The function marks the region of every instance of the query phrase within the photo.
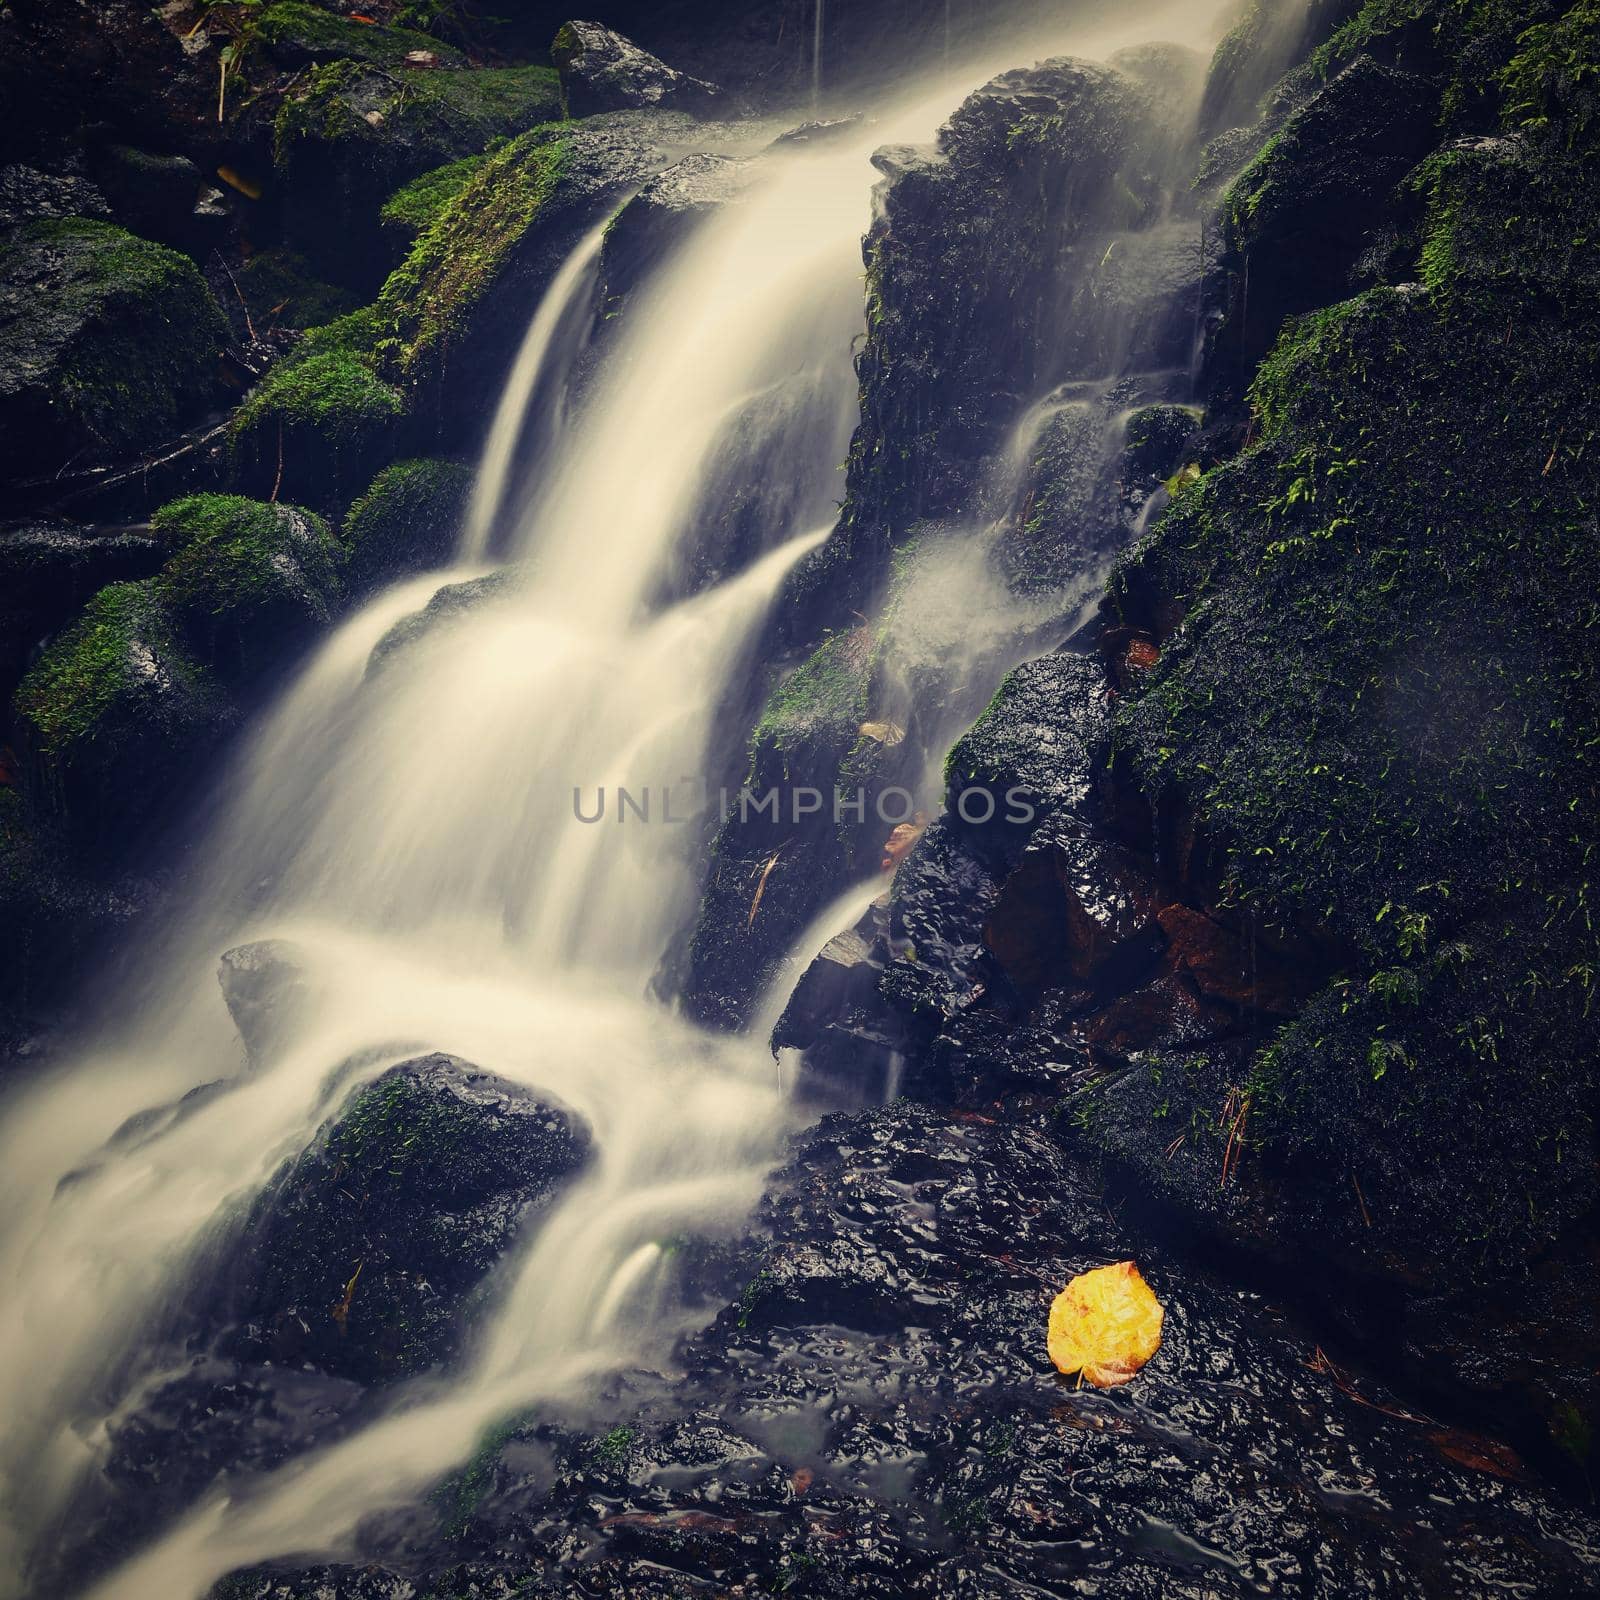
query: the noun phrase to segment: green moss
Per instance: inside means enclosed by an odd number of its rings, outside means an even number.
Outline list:
[[[304,55],[349,59],[404,69],[407,54],[426,50],[439,58],[446,67],[461,63],[461,54],[430,35],[403,27],[374,26],[351,21],[303,0],[276,0],[262,8],[256,24],[258,37],[269,46],[287,47]]]
[[[280,107],[275,120],[274,146],[279,167],[287,167],[299,147],[310,146],[315,160],[317,147],[340,144],[371,148],[387,162],[406,154],[414,171],[484,151],[494,139],[508,137],[560,116],[559,87],[553,69],[536,67],[394,73],[356,60],[340,60],[312,68]]]
[[[385,371],[398,378],[415,378],[439,362],[469,313],[495,281],[512,250],[523,239],[558,182],[566,153],[563,144],[541,128],[523,136],[488,158],[416,242],[406,262],[386,281],[375,310],[382,332],[378,350]]]
[[[1502,70],[1499,81],[1505,100],[1505,116],[1508,126],[1541,133],[1559,124],[1567,147],[1587,141],[1600,118],[1600,0],[1580,0],[1558,18],[1538,23],[1517,36],[1517,52]]]
[[[441,1516],[440,1532],[448,1540],[455,1541],[464,1537],[478,1508],[493,1486],[495,1468],[506,1445],[527,1419],[519,1414],[486,1429],[477,1448],[467,1463],[440,1483],[431,1497]]]
[[[46,219],[22,227],[0,250],[0,405],[37,407],[41,448],[85,439],[118,449],[135,447],[176,429],[188,408],[212,392],[217,380],[216,364],[228,338],[227,323],[191,260],[100,220]]]
[[[356,345],[370,325],[361,312],[319,331],[303,354],[276,367],[235,414],[229,430],[235,466],[244,485],[264,493],[287,494],[325,507],[341,504],[392,454],[396,426],[405,409],[400,393],[377,376]]]
[[[44,754],[56,757],[95,737],[166,674],[198,685],[202,676],[180,645],[177,632],[152,580],[108,586],[93,597],[81,617],[49,646],[15,691],[15,711],[30,725]]]
[[[487,155],[481,154],[463,158],[431,170],[397,190],[384,205],[381,212],[381,221],[413,237],[424,231],[456,197],[482,166]]]
[[[343,350],[328,350],[276,368],[241,407],[232,426],[235,439],[275,427],[313,430],[336,447],[352,444],[401,414],[404,406],[398,393],[379,379],[355,356]]]
[[[1277,1147],[1359,1167],[1366,1200],[1390,1227],[1434,1228],[1457,1248],[1523,1248],[1593,1201],[1593,1169],[1590,1149],[1590,1083],[1571,1064],[1597,1058],[1590,996],[1600,957],[1591,925],[1600,699],[1593,641],[1600,626],[1591,456],[1600,446],[1600,360],[1592,336],[1592,298],[1580,283],[1536,301],[1495,293],[1494,278],[1474,295],[1379,289],[1294,323],[1256,377],[1257,443],[1189,491],[1120,571],[1113,590],[1131,619],[1143,621],[1141,596],[1174,596],[1188,616],[1147,681],[1125,697],[1115,724],[1120,756],[1162,806],[1188,807],[1226,859],[1218,892],[1268,925],[1307,932],[1339,951],[1344,976],[1258,1061],[1252,1087],[1262,1134]]]
[[[854,746],[860,725],[868,716],[868,695],[875,633],[864,627],[830,637],[770,695],[752,735],[752,743],[788,755],[810,744]]]
[[[319,280],[303,257],[290,250],[270,250],[254,255],[238,274],[239,287],[250,308],[258,333],[274,328],[304,329],[329,323],[357,309],[357,298],[349,291]]]
[[[174,614],[208,639],[217,627],[263,634],[263,643],[270,649],[293,624],[324,625],[330,620],[340,594],[340,550],[324,520],[299,508],[228,495],[202,494],[172,502],[158,510],[152,522],[157,532],[177,548],[156,581],[159,594]]]
[[[427,459],[398,462],[383,470],[349,511],[342,531],[349,558],[349,580],[355,591],[409,572],[441,565],[448,560],[465,515],[473,480],[471,471],[457,463]]]

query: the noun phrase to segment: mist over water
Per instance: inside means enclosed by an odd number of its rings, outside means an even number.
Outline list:
[[[402,583],[351,615],[304,666],[233,762],[185,901],[74,1063],[10,1104],[0,1139],[3,1496],[0,1595],[31,1594],[33,1551],[48,1553],[77,1486],[105,1457],[108,1421],[174,1362],[176,1294],[196,1258],[222,1241],[263,1184],[364,1081],[421,1052],[444,1050],[564,1105],[593,1132],[591,1164],[500,1274],[498,1299],[458,1371],[400,1389],[384,1417],[320,1454],[218,1492],[92,1592],[111,1600],[184,1600],[245,1563],[344,1550],[363,1517],[415,1502],[503,1416],[544,1400],[572,1401],[595,1374],[667,1358],[683,1326],[660,1238],[735,1229],[757,1198],[793,1118],[764,1039],[704,1036],[646,997],[651,975],[699,889],[692,830],[583,828],[571,819],[574,786],[667,782],[714,769],[719,710],[789,570],[828,534],[857,403],[851,347],[862,326],[861,253],[879,144],[921,141],[994,70],[1064,50],[1097,56],[1140,39],[1204,40],[1212,19],[1187,5],[1128,6],[1106,27],[1031,41],[883,104],[850,136],[760,162],[746,191],[707,221],[635,294],[582,399],[541,422],[545,469],[527,506],[513,492],[531,407],[552,407],[587,327],[601,234],[584,239],[537,308],[491,431],[457,569]],[[1041,621],[982,575],[969,542],[923,577],[983,699]],[[215,980],[223,950],[265,936],[293,942],[309,975],[310,995],[263,1059],[247,1068]],[[759,550],[711,587],[673,600],[683,546],[701,534],[729,481],[754,467]],[[517,563],[507,584],[369,671],[373,647],[444,585],[480,577],[498,559]],[[127,1119],[220,1078],[223,1091],[118,1139]],[[866,884],[830,908],[801,942],[814,949],[877,892]]]

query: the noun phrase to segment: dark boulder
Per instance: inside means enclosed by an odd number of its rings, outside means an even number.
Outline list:
[[[696,225],[743,192],[753,174],[749,164],[701,152],[684,158],[650,180],[625,206],[607,230],[600,271],[608,302],[622,298],[691,235]]]
[[[0,246],[0,472],[9,477],[45,474],[83,453],[113,454],[137,449],[167,436],[218,391],[220,355],[229,336],[226,322],[192,261],[103,221],[69,218],[28,223]]]
[[[1515,1582],[1553,1593],[1584,1592],[1595,1572],[1593,1519],[1535,1484],[1505,1445],[1428,1418],[1373,1378],[1336,1366],[1279,1298],[1219,1283],[1107,1208],[1097,1182],[1027,1119],[948,1114],[904,1102],[820,1123],[774,1181],[727,1277],[728,1304],[712,1325],[680,1346],[671,1381],[632,1373],[614,1383],[602,1418],[582,1425],[540,1413],[508,1424],[445,1487],[438,1531],[406,1546],[406,1570],[487,1590],[535,1569],[551,1595],[578,1581],[595,1593],[676,1596],[687,1573],[765,1593],[796,1587],[831,1600],[1081,1591],[1134,1600],[1312,1574],[1341,1594],[1484,1592]],[[1133,1258],[1166,1308],[1161,1349],[1129,1387],[1104,1393],[1059,1376],[1045,1351],[1050,1298],[1075,1272]],[[352,1600],[388,1568],[249,1574],[241,1593],[281,1600],[323,1592]]]
[[[165,557],[160,543],[145,530],[98,527],[62,522],[37,521],[0,525],[0,696],[8,699],[27,666],[28,656],[100,589],[110,584],[152,576]]]
[[[595,22],[571,21],[560,28],[551,47],[551,57],[560,75],[563,112],[569,117],[579,118],[609,111],[658,108],[702,112],[713,109],[721,93],[716,86],[673,69],[613,30]]]
[[[152,525],[171,553],[155,585],[199,657],[226,680],[253,680],[287,659],[294,648],[330,622],[342,595],[340,574],[343,552],[323,519],[297,506],[267,503],[236,496],[205,494],[174,501],[157,511]]]
[[[98,186],[107,197],[115,221],[141,237],[155,239],[180,249],[193,245],[196,239],[195,209],[202,185],[201,172],[194,162],[182,155],[164,155],[113,143],[96,152],[93,168]]]
[[[1231,185],[1223,202],[1228,247],[1239,262],[1227,323],[1216,335],[1214,361],[1235,363],[1240,370],[1250,371],[1272,345],[1287,318],[1342,298],[1352,288],[1351,272],[1368,240],[1395,215],[1394,187],[1435,143],[1439,91],[1427,80],[1399,73],[1361,56],[1288,118],[1281,130]]]
[[[293,1031],[306,1006],[311,990],[302,951],[290,941],[271,939],[236,947],[223,953],[218,964],[218,979],[226,1004],[251,1064],[257,1065]]]
[[[466,1314],[486,1275],[520,1233],[532,1208],[546,1202],[583,1160],[588,1138],[570,1119],[521,1088],[446,1055],[432,1055],[396,1066],[356,1092],[304,1153],[283,1167],[253,1208],[233,1266],[232,1313],[242,1326],[234,1339],[240,1354],[264,1356],[367,1383],[389,1381],[441,1365],[456,1351]]]
[[[30,800],[38,813],[57,820],[77,847],[93,853],[124,852],[141,832],[168,813],[193,766],[229,725],[233,713],[186,645],[176,621],[164,603],[157,579],[111,585],[99,591],[76,621],[52,641],[19,686],[14,701],[18,729],[27,753]]]

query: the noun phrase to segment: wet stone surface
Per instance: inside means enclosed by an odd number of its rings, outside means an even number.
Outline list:
[[[309,1572],[242,1575],[229,1595],[277,1596],[435,1593],[613,1595],[755,1594],[985,1596],[1065,1592],[1134,1597],[1299,1593],[1377,1596],[1585,1593],[1600,1572],[1600,1528],[1538,1488],[1511,1452],[1428,1418],[1333,1361],[1271,1298],[1216,1282],[1126,1226],[1043,1128],[899,1104],[823,1121],[774,1184],[735,1266],[745,1283],[709,1328],[680,1349],[681,1372],[619,1380],[587,1432],[532,1419],[489,1440],[483,1454],[435,1496],[437,1526],[411,1529],[406,1559]],[[1050,1298],[1074,1273],[1133,1257],[1166,1308],[1163,1348],[1128,1388],[1085,1390],[1055,1373],[1044,1348]]]

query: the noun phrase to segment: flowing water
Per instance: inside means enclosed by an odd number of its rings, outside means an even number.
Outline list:
[[[923,89],[850,140],[767,160],[749,189],[700,228],[636,294],[582,399],[567,407],[564,375],[586,332],[602,236],[582,241],[535,312],[490,434],[457,569],[399,585],[342,623],[265,718],[225,781],[181,912],[160,928],[132,981],[118,986],[76,1063],[9,1105],[0,1145],[4,1470],[0,1595],[30,1593],[30,1557],[53,1543],[76,1485],[104,1459],[109,1419],[173,1364],[176,1291],[201,1252],[219,1247],[254,1194],[361,1082],[423,1050],[445,1050],[566,1104],[594,1133],[591,1165],[502,1275],[499,1303],[456,1376],[413,1384],[367,1429],[264,1480],[220,1490],[94,1592],[118,1600],[184,1600],[237,1566],[277,1556],[337,1552],[370,1513],[415,1501],[502,1416],[622,1364],[659,1358],[679,1331],[660,1237],[736,1227],[758,1195],[790,1118],[763,1041],[707,1038],[645,998],[651,974],[699,888],[694,829],[578,823],[573,788],[674,783],[711,768],[718,711],[788,570],[826,534],[856,401],[850,349],[862,326],[860,248],[879,143],[927,138],[969,89],[1038,48]],[[214,978],[220,951],[266,935],[293,941],[310,976],[310,997],[248,1070]],[[704,538],[730,475],[756,464],[757,550],[711,586],[664,604],[682,550]],[[459,618],[368,670],[374,645],[443,585],[481,576],[489,558],[514,560],[514,575]],[[1041,40],[1091,53],[1194,28],[1186,6],[1154,6],[1111,38]],[[214,1097],[115,1137],[126,1120],[221,1078]],[[533,449],[545,465],[529,506],[514,491]],[[870,888],[833,909],[847,921]]]

